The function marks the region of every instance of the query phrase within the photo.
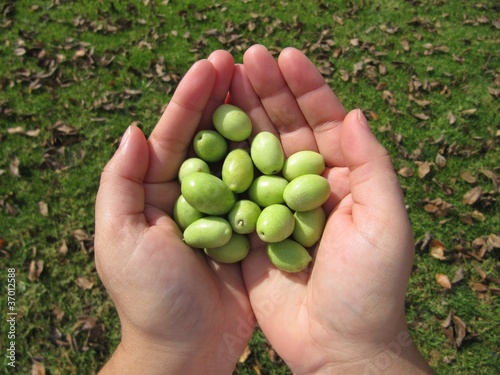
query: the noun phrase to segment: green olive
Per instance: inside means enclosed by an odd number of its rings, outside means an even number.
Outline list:
[[[298,177],[289,182],[283,193],[284,200],[291,209],[297,211],[308,211],[318,207],[325,203],[330,194],[330,186],[327,180],[322,176],[311,174],[307,174]]]
[[[222,168],[222,179],[231,190],[236,193],[241,193],[247,190],[250,186],[253,180],[254,174],[254,166],[251,158],[248,152],[242,149],[235,149],[229,152],[224,161]]]
[[[213,175],[201,172],[194,172],[187,175],[182,179],[181,186],[181,193],[189,204],[201,212],[211,215],[222,215],[228,213],[235,203],[235,198],[234,194],[222,180]]]
[[[271,263],[279,269],[290,273],[299,272],[305,269],[313,258],[310,255],[304,247],[295,241],[288,239],[275,243],[271,243],[267,244],[267,253]]]
[[[250,243],[247,237],[243,234],[233,233],[231,239],[224,245],[220,247],[214,248],[205,248],[204,251],[210,258],[218,262],[225,263],[234,263],[238,262],[242,260],[248,255],[250,248]]]
[[[299,151],[291,155],[285,160],[284,165],[282,171],[283,176],[290,181],[302,175],[309,174],[314,174],[321,175],[325,168],[325,164],[324,159],[322,155],[316,152],[308,150],[302,150],[304,151]]]
[[[179,169],[178,176],[179,181],[182,181],[182,178],[188,174],[195,172],[199,172],[210,173],[210,169],[208,164],[202,159],[193,157],[194,158],[189,158],[184,161],[181,165]]]
[[[192,247],[201,248],[213,248],[223,246],[231,239],[232,233],[232,229],[229,223],[223,218],[215,216],[209,216],[199,219],[192,223],[184,230],[183,234],[185,243]]]
[[[259,216],[256,225],[256,231],[259,238],[265,242],[278,242],[283,240],[292,234],[295,225],[293,214],[289,208],[281,204],[274,204],[264,208]]]
[[[197,156],[203,160],[207,162],[215,162],[219,161],[223,159],[227,153],[228,146],[225,138],[221,134],[214,130],[200,130],[195,136],[193,140],[193,144],[194,150]]]
[[[256,228],[256,223],[259,216],[261,212],[261,208],[254,202],[250,200],[240,200],[235,203],[233,207],[228,214],[228,221],[232,227],[234,232],[242,234],[248,234],[254,232]]]
[[[306,247],[311,247],[321,238],[326,220],[326,216],[322,207],[318,207],[309,211],[297,211],[294,213],[295,223],[294,230],[292,235],[295,241]]]
[[[215,110],[212,118],[215,129],[224,137],[232,141],[241,141],[245,140],[250,136],[252,129],[252,124],[250,119],[246,113],[236,106],[229,104],[223,104]]]
[[[173,217],[175,221],[181,230],[186,229],[190,224],[206,215],[204,214],[189,204],[181,194],[176,201],[174,207],[173,213]]]
[[[271,175],[279,173],[282,169],[285,157],[280,141],[273,133],[264,131],[257,134],[252,141],[250,151],[251,157],[256,167],[265,175]]]
[[[288,181],[284,177],[273,175],[270,176],[266,175],[262,175],[254,179],[248,190],[248,194],[249,198],[260,206],[265,207],[274,204],[284,203],[283,194],[285,188],[288,184]]]

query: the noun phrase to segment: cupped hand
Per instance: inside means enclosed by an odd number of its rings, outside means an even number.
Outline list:
[[[182,234],[172,219],[173,205],[180,192],[177,176],[178,169],[186,155],[195,130],[211,126],[211,113],[226,100],[234,67],[234,60],[228,52],[216,51],[208,59],[196,62],[186,74],[148,140],[137,127],[130,127],[123,136],[120,146],[103,171],[96,204],[95,259],[98,272],[117,309],[122,327],[122,340],[113,358],[103,370],[122,374],[131,373],[194,373],[215,374],[230,373],[253,332],[253,316],[241,275],[240,265],[217,264],[186,245],[182,240]]]
[[[283,50],[276,61],[264,47],[257,45],[246,51],[242,65],[236,66],[230,91],[231,101],[248,113],[258,131],[265,130],[274,132],[281,140],[286,156],[303,149],[318,151],[324,156],[327,168],[324,174],[331,184],[331,198],[324,206],[328,219],[322,238],[314,251],[314,259],[309,268],[300,273],[288,274],[273,267],[267,258],[264,244],[254,240],[254,247],[243,263],[242,270],[252,306],[259,325],[273,346],[295,374],[324,373],[370,373],[374,371],[401,373],[428,371],[425,363],[413,345],[406,328],[404,298],[412,264],[413,250],[413,236],[399,183],[387,151],[374,137],[361,110],[346,111],[313,64],[298,50],[291,48]]]

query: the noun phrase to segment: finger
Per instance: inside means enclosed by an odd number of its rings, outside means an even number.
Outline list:
[[[212,127],[212,115],[216,108],[225,102],[230,86],[234,68],[234,60],[232,56],[229,52],[222,50],[216,50],[207,59],[212,63],[216,73],[214,85],[210,97],[204,110],[202,116],[200,123],[200,128],[206,129]]]
[[[409,228],[407,214],[401,189],[398,178],[395,172],[388,152],[378,141],[369,128],[368,122],[360,109],[350,112],[346,117],[342,126],[341,139],[341,149],[350,172],[349,176],[353,203],[352,212],[352,219],[355,226],[369,238],[375,239],[382,233],[387,232],[387,227],[397,231],[398,228]],[[407,236],[409,233],[399,233]]]
[[[248,49],[244,55],[243,59],[247,76],[252,86],[259,98],[269,118],[278,132],[286,155],[288,156],[297,151],[306,149],[313,150],[317,150],[316,143],[312,132],[284,78],[276,61],[266,48],[260,45],[255,45]]]
[[[123,136],[120,146],[102,172],[100,184],[96,199],[96,237],[102,233],[105,238],[108,234],[125,233],[135,227],[134,223],[145,224],[143,213],[145,204],[144,197],[143,181],[148,167],[148,146],[144,135],[138,127],[131,126]]]
[[[259,132],[266,131],[271,132],[278,136],[278,133],[274,127],[257,94],[253,88],[246,74],[245,67],[242,63],[235,66],[235,67],[230,88],[230,95],[231,103],[244,111],[250,118],[252,122],[254,135]]]
[[[216,72],[212,63],[207,60],[201,60],[194,64],[186,74],[180,83],[171,100],[153,131],[148,141],[149,147],[149,168],[144,180],[149,183],[156,183],[170,181],[176,177],[179,166],[185,158],[189,144],[194,135],[212,93],[216,79]]]
[[[311,61],[301,52],[293,48],[286,48],[280,54],[278,62],[281,73],[289,89],[293,95],[308,125],[313,129],[316,142],[320,153],[324,155],[326,161],[329,166],[344,166],[340,146],[340,127],[346,114],[345,110],[338,98],[327,84],[321,74]]]

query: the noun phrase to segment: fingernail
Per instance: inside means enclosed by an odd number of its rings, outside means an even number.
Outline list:
[[[368,122],[365,116],[361,110],[362,109],[357,109],[357,116],[359,123],[367,129],[370,129]]]
[[[129,126],[123,135],[120,142],[119,148],[123,147],[128,141],[129,137],[130,139],[130,134],[131,130],[130,126]]]

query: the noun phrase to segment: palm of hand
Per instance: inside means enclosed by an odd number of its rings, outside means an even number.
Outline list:
[[[302,149],[316,150],[324,155],[328,168],[324,175],[330,180],[332,192],[330,201],[324,206],[329,216],[321,242],[317,245],[314,264],[307,272],[296,274],[285,274],[272,267],[263,248],[253,249],[243,263],[243,276],[258,323],[276,350],[293,369],[299,373],[321,368],[334,358],[340,361],[351,361],[350,352],[360,342],[377,342],[393,339],[398,332],[405,329],[404,312],[404,295],[411,264],[413,241],[397,179],[386,151],[375,139],[369,130],[361,125],[358,112],[354,111],[346,115],[343,107],[311,63],[298,51],[288,50],[281,54],[277,63],[263,47],[253,47],[245,56],[244,63],[235,72],[231,89],[231,97],[235,105],[244,109],[261,130],[273,131],[279,135],[287,155]],[[366,348],[357,348],[358,353],[364,349],[367,355],[380,349],[366,344]],[[386,327],[381,336],[380,326]]]
[[[229,53],[214,54],[211,60],[198,62],[187,74],[148,141],[139,129],[131,126],[115,155],[103,172],[96,204],[96,264],[98,271],[116,306],[122,323],[123,341],[129,335],[160,346],[180,348],[186,352],[220,358],[219,364],[226,362],[229,368],[243,350],[252,332],[253,318],[243,282],[239,265],[218,265],[187,246],[182,240],[182,235],[171,217],[174,202],[179,194],[179,185],[176,181],[177,170],[185,157],[190,140],[198,127],[203,127],[213,109],[223,101],[228,90],[234,63]],[[193,97],[198,99],[193,105]]]

